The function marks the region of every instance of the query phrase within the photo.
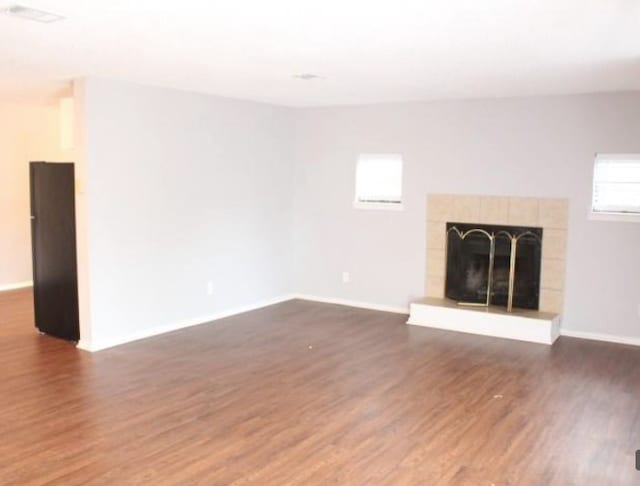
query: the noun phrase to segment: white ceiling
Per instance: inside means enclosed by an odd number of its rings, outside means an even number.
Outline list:
[[[428,99],[492,97],[631,90],[640,90],[640,0],[173,0],[0,0],[0,8],[17,3],[63,15],[68,19],[58,23],[42,24],[0,15],[0,98],[19,99],[57,95],[74,77],[97,76],[293,106],[311,106]],[[323,77],[308,81],[292,78],[292,74],[315,73]]]

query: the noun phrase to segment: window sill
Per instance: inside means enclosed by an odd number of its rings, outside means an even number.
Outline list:
[[[354,202],[353,205],[355,209],[378,210],[403,211],[404,207],[402,203],[383,203],[367,202],[369,203],[361,202]]]
[[[588,220],[599,221],[617,222],[634,223],[640,223],[640,214],[617,213],[601,212],[596,212],[590,211],[588,215]]]

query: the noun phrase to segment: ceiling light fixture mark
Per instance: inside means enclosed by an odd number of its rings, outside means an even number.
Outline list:
[[[50,23],[66,19],[63,16],[48,12],[32,8],[22,5],[15,5],[12,5],[4,9],[0,10],[4,14],[9,16],[42,23]]]
[[[308,81],[321,78],[321,76],[311,73],[303,73],[299,74],[296,74],[292,77],[302,80]]]

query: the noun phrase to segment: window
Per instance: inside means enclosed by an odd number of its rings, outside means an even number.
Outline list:
[[[402,209],[402,157],[397,154],[364,154],[359,157],[356,170],[355,207],[370,209]]]
[[[627,154],[598,154],[595,159],[593,183],[592,214],[597,215],[616,215],[634,219],[640,217],[640,154],[633,155]]]

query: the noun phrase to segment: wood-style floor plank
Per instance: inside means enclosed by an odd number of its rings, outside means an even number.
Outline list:
[[[74,484],[340,485],[613,485],[640,484],[640,473],[634,469],[634,451],[640,447],[640,348],[561,338],[554,347],[405,326],[405,316],[302,301],[294,301],[92,354],[34,331],[30,290],[0,293],[0,484]]]

